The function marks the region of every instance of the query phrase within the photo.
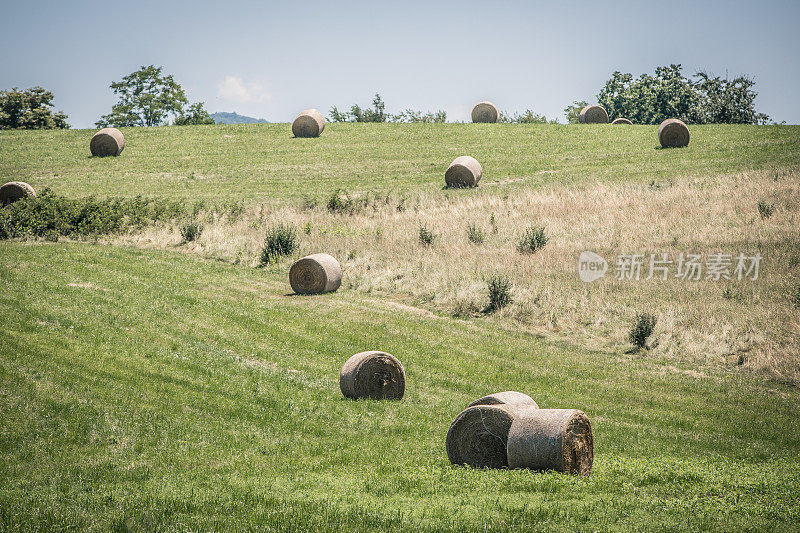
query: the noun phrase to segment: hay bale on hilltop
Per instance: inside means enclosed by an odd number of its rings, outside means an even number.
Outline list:
[[[522,405],[535,407],[538,408],[538,406],[534,400],[529,396],[523,393],[515,391],[505,391],[502,392],[491,394],[478,399],[471,403],[468,407],[472,407],[478,405],[513,405],[518,406]]]
[[[486,101],[482,101],[475,105],[472,111],[471,116],[473,123],[494,123],[498,122],[500,114],[498,108],[493,103]]]
[[[323,115],[317,109],[311,108],[301,112],[292,123],[292,130],[294,137],[304,137],[302,138],[318,137],[324,129],[325,125],[325,121]]]
[[[92,155],[96,157],[117,156],[121,154],[125,146],[125,140],[121,131],[116,128],[111,127],[100,130],[94,134],[90,142],[90,150]]]
[[[588,105],[582,109],[579,115],[579,123],[587,124],[592,123],[609,123],[609,118],[607,112],[601,105]]]
[[[446,171],[445,176],[446,186],[454,188],[477,187],[478,183],[482,176],[482,167],[476,159],[470,156],[458,156],[450,165]]]
[[[680,120],[672,118],[664,120],[660,125],[658,129],[658,138],[660,143],[663,148],[667,148],[684,147],[688,145],[690,140],[690,135],[689,130],[686,124]]]
[[[328,254],[319,253],[304,257],[294,263],[291,267],[289,273],[290,285],[297,294],[316,294],[336,291],[341,285],[342,274],[341,267],[337,260]]]
[[[364,351],[351,356],[342,367],[340,375],[340,388],[345,398],[358,399],[362,398],[399,400],[403,397],[405,389],[405,373],[401,362],[395,357],[388,353],[377,351]]]
[[[591,470],[593,459],[593,437],[590,421],[583,411],[571,409],[527,409],[519,413],[512,422],[507,435],[507,455],[509,468],[524,468],[536,470],[551,470],[584,476],[588,476]]]
[[[621,124],[626,125],[633,125],[632,121],[626,118],[620,118],[622,117],[614,119],[611,123],[613,125],[617,125]]]
[[[37,196],[36,195],[35,191],[29,183],[12,181],[0,186],[0,205],[5,206],[25,198]]]

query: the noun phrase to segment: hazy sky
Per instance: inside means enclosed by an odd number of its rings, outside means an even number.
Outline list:
[[[668,63],[681,63],[687,76],[700,68],[719,75],[748,74],[756,78],[757,108],[779,122],[800,123],[797,95],[800,88],[800,1],[521,2],[325,2],[171,1],[27,2],[3,0],[0,16],[0,89],[41,85],[55,92],[56,108],[66,112],[73,127],[89,127],[117,101],[107,85],[143,65],[161,65],[182,84],[191,101],[204,101],[209,111],[232,111],[277,122],[289,122],[303,108],[316,107],[326,114],[332,105],[369,104],[375,91],[381,94],[390,113],[410,108],[426,111],[445,109],[449,120],[467,120],[473,103],[487,98],[508,112],[530,109],[563,120],[563,108],[575,100],[591,101],[614,70],[639,74]]]

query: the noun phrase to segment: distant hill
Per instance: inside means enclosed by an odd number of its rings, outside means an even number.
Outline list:
[[[267,123],[266,119],[261,119],[240,115],[235,112],[217,112],[210,115],[211,118],[218,124],[240,124],[263,123]]]

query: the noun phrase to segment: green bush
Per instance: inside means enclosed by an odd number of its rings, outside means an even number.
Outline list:
[[[647,313],[641,313],[636,315],[632,329],[629,333],[628,340],[638,348],[647,348],[647,340],[654,330],[657,320],[653,314]]]
[[[544,226],[531,226],[526,229],[517,245],[518,250],[523,253],[534,253],[546,245],[549,239],[545,234],[545,230]]]
[[[473,223],[468,225],[467,232],[468,239],[475,244],[481,244],[485,241],[485,236],[484,232],[480,227]]]
[[[191,242],[197,240],[201,236],[204,229],[203,225],[196,221],[189,222],[185,222],[181,227],[180,232],[184,242]]]
[[[760,215],[762,219],[766,219],[771,217],[774,213],[775,209],[774,203],[769,203],[762,199],[758,203],[758,210]]]
[[[499,310],[512,302],[512,294],[511,296],[512,285],[510,280],[506,275],[496,274],[489,278],[487,282],[489,297],[489,305],[487,310],[491,312]]]
[[[283,257],[290,255],[297,249],[298,245],[297,233],[294,227],[289,225],[279,224],[269,229],[266,235],[264,243],[264,247],[261,253],[260,264],[265,265],[278,262]]]
[[[421,225],[419,229],[419,240],[423,245],[430,246],[433,244],[437,237],[426,225]]]

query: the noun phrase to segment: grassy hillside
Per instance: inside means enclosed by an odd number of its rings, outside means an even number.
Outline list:
[[[29,181],[36,188],[47,186],[68,196],[148,195],[226,201],[296,203],[306,196],[323,198],[340,188],[353,192],[433,192],[442,188],[444,170],[457,155],[471,154],[484,165],[484,186],[498,181],[504,192],[556,183],[614,182],[644,183],[681,177],[800,166],[800,126],[692,126],[692,143],[684,150],[657,150],[656,126],[618,126],[454,124],[329,124],[319,139],[293,139],[288,124],[143,128],[125,129],[126,147],[121,158],[91,159],[88,148],[92,130],[0,132],[0,179]]]
[[[615,357],[498,329],[494,323],[433,319],[346,291],[322,297],[290,297],[285,272],[257,270],[163,252],[74,244],[5,243],[0,264],[0,417],[0,525],[3,529],[186,530],[267,528],[364,531],[378,529],[500,530],[526,528],[547,530],[688,529],[790,529],[798,524],[800,421],[796,390],[762,384],[746,376],[695,377],[639,356]],[[544,407],[583,407],[592,419],[596,445],[595,469],[589,479],[521,471],[487,471],[449,465],[443,441],[450,421],[469,401],[487,392],[507,389],[529,392]],[[408,372],[408,395],[400,402],[346,401],[338,391],[338,368],[351,353],[370,348],[385,349],[402,359]]]

